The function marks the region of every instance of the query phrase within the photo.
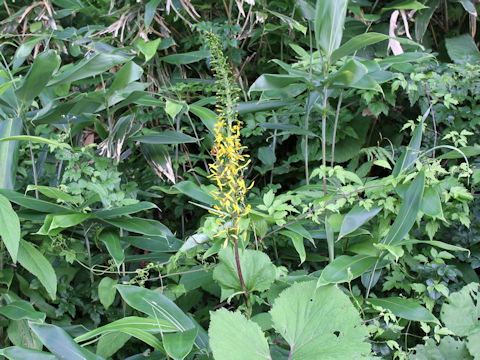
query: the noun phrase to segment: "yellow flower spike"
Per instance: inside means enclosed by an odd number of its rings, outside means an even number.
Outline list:
[[[209,166],[211,173],[208,177],[216,183],[218,189],[211,192],[212,197],[219,203],[213,207],[223,221],[217,219],[217,223],[224,225],[227,217],[233,224],[220,234],[226,233],[226,239],[223,246],[226,247],[230,238],[238,242],[238,234],[240,233],[239,224],[240,219],[249,213],[251,206],[245,204],[247,190],[253,186],[253,181],[247,189],[244,178],[244,173],[250,163],[249,156],[242,153],[248,148],[241,145],[241,130],[243,123],[238,117],[239,90],[227,61],[223,54],[220,40],[214,34],[208,34],[208,39],[212,56],[211,65],[217,79],[217,102],[215,106],[217,110],[217,122],[214,127],[215,140],[214,147],[216,151],[210,155],[215,157],[214,163]]]

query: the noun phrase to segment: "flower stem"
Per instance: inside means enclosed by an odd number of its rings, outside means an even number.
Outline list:
[[[246,288],[242,272],[241,267],[239,256],[239,251],[238,238],[235,236],[233,236],[234,242],[235,262],[236,260],[237,271],[240,283],[242,290],[246,308],[248,309],[248,292]]]

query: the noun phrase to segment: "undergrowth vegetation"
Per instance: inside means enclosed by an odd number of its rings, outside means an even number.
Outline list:
[[[480,360],[479,286],[480,248],[480,103],[480,54],[476,44],[477,2],[466,0],[377,1],[347,0],[254,1],[66,0],[24,1],[4,1],[0,13],[0,357],[13,360],[100,359],[332,360],[359,359]]]

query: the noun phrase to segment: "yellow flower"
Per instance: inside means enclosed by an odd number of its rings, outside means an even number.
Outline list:
[[[226,230],[227,238],[225,247],[229,238],[239,239],[239,220],[250,212],[251,206],[245,204],[245,197],[248,190],[253,186],[253,181],[247,188],[244,178],[244,173],[250,162],[245,160],[250,156],[242,153],[248,148],[241,145],[241,128],[243,124],[238,118],[238,112],[235,108],[239,99],[238,94],[239,90],[235,84],[232,72],[222,51],[222,46],[218,38],[211,33],[208,38],[212,55],[211,63],[217,79],[218,90],[216,99],[220,102],[215,105],[218,111],[217,122],[214,127],[215,139],[214,147],[216,150],[214,163],[209,165],[211,173],[210,177],[217,185],[218,189],[210,193],[219,203],[213,207],[217,211],[211,211],[225,221],[231,220],[233,225]]]

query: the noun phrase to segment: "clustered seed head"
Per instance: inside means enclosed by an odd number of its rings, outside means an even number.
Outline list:
[[[245,197],[248,189],[253,186],[253,181],[247,188],[244,177],[244,172],[250,161],[244,151],[247,147],[241,145],[240,132],[243,124],[238,118],[238,113],[235,109],[239,99],[238,93],[239,91],[226,58],[223,53],[222,45],[218,37],[211,32],[207,37],[212,57],[211,63],[217,82],[217,122],[214,127],[215,135],[215,162],[209,165],[211,172],[210,177],[217,183],[217,190],[211,192],[212,196],[218,201],[220,205],[215,205],[213,213],[219,216],[218,224],[223,224],[228,219],[232,221],[232,225],[224,229],[219,235],[225,231],[227,235],[224,246],[226,246],[230,236],[238,239],[240,230],[239,225],[240,219],[249,213],[251,206],[245,204]]]

